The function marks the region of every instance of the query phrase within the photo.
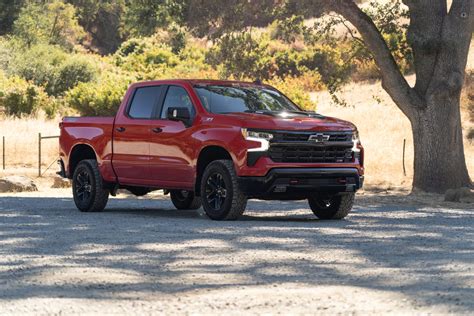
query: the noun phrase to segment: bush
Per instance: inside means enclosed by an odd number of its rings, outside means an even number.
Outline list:
[[[112,73],[111,72],[103,75],[98,82],[94,84],[84,83],[80,83],[66,94],[66,103],[71,107],[79,111],[82,115],[95,116],[105,116],[114,115],[119,107],[122,99],[130,83],[137,79],[122,74]]]
[[[53,117],[56,112],[56,102],[47,95],[43,89],[19,77],[6,78],[4,75],[0,77],[0,107],[4,108],[6,114],[19,117],[26,115],[36,114],[39,110],[43,110],[47,115],[49,117]]]
[[[315,71],[319,73],[323,82],[330,91],[334,91],[343,83],[347,81],[351,72],[352,68],[351,64],[346,62],[344,57],[342,51],[327,45],[322,45],[308,48],[304,53],[299,64],[300,69],[306,69],[310,71]]]
[[[10,74],[22,77],[38,86],[43,86],[48,95],[57,96],[63,95],[68,90],[72,88],[80,82],[88,82],[94,80],[98,72],[97,67],[90,61],[94,59],[89,56],[82,56],[78,54],[71,55],[54,46],[46,45],[37,45],[26,51],[16,51],[9,68]]]
[[[316,104],[312,101],[310,96],[308,92],[301,86],[301,82],[297,78],[293,77],[287,77],[283,79],[279,78],[275,78],[267,83],[276,88],[287,96],[291,100],[301,108],[306,110],[313,111],[316,109]]]
[[[149,72],[160,67],[162,69],[175,67],[179,62],[178,55],[174,54],[171,47],[165,44],[157,43],[155,38],[145,38],[143,39],[132,39],[126,42],[122,45],[114,56],[115,65],[126,71],[139,73],[144,76]]]

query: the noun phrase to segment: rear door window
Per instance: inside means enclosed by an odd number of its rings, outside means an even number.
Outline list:
[[[161,96],[162,90],[162,86],[151,86],[149,87],[145,87],[137,88],[135,92],[131,103],[129,109],[128,114],[131,118],[138,119],[149,119],[153,118],[155,113],[159,113],[157,108]]]

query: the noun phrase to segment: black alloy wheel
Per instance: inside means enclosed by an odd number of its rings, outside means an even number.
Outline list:
[[[227,197],[227,189],[222,174],[215,172],[209,176],[206,182],[205,193],[206,191],[206,200],[208,205],[215,211],[219,211],[222,207]]]

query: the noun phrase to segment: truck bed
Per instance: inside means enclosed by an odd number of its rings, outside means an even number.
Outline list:
[[[112,141],[114,121],[114,117],[65,117],[60,124],[60,155],[66,164],[71,157],[71,150],[73,146],[79,144],[90,145],[90,147],[94,149],[99,165],[103,167],[111,167],[112,151]]]

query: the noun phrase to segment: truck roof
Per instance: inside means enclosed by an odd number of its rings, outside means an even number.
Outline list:
[[[257,82],[236,81],[234,80],[224,80],[202,79],[164,79],[166,80],[161,80],[143,81],[132,84],[133,87],[140,86],[145,86],[159,84],[182,84],[187,83],[193,85],[234,85],[251,86],[255,86],[264,87],[268,85]]]

